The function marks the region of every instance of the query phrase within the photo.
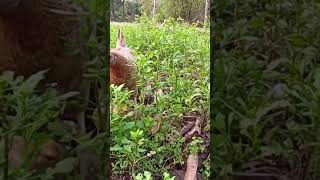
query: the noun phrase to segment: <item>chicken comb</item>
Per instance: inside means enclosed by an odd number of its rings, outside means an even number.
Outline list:
[[[126,47],[126,45],[123,33],[122,32],[121,28],[119,28],[118,33],[117,46],[116,45],[117,48]]]

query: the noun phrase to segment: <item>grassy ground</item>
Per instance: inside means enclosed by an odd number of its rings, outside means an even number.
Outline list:
[[[140,19],[140,23],[133,25],[127,24],[121,25],[128,47],[132,49],[138,59],[136,63],[138,70],[137,78],[140,95],[138,104],[134,104],[128,100],[128,92],[121,88],[112,86],[112,102],[111,133],[112,141],[111,146],[112,170],[114,175],[125,176],[150,172],[156,177],[161,177],[165,173],[170,173],[178,177],[178,172],[185,171],[186,158],[191,152],[199,152],[200,161],[199,173],[202,173],[203,179],[208,179],[209,168],[208,163],[208,149],[209,129],[208,116],[209,100],[209,30],[207,29],[201,31],[197,28],[183,23],[178,24],[170,19],[160,27],[148,20]],[[111,23],[111,47],[115,46],[116,38],[119,24]],[[200,122],[201,131],[197,131],[193,135],[199,138],[192,140],[192,135],[187,135],[195,125],[196,121]],[[126,109],[130,112],[121,116],[120,109]]]

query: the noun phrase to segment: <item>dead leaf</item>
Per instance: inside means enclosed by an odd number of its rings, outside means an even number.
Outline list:
[[[147,156],[150,157],[156,154],[156,151],[151,150],[148,154],[147,152]]]
[[[200,134],[201,134],[201,126],[202,120],[199,116],[198,118],[197,116],[196,121],[192,129],[186,133],[186,136],[189,136],[195,133],[196,132]]]
[[[149,105],[153,103],[155,101],[155,97],[151,94],[146,94],[144,99],[144,103],[145,105]]]
[[[158,89],[157,93],[160,97],[161,96],[164,94],[162,89]]]
[[[125,105],[121,107],[115,106],[113,106],[112,111],[114,114],[118,114],[123,115],[127,114],[129,111],[129,109],[127,105]]]
[[[183,126],[180,131],[180,134],[183,135],[189,131],[194,125],[196,120],[196,116],[184,116],[183,119]]]
[[[161,117],[158,115],[157,115],[153,118],[154,122],[153,125],[151,129],[151,133],[152,135],[156,134],[159,130],[161,126]]]
[[[40,151],[39,151],[35,158],[32,162],[32,167],[38,169],[45,167],[51,167],[57,163],[59,161],[63,159],[63,155],[65,151],[64,147],[60,144],[52,140],[41,146]]]

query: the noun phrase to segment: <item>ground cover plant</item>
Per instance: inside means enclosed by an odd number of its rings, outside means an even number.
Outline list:
[[[163,24],[159,24],[154,20],[141,16],[136,23],[132,24],[111,23],[111,29],[110,34],[111,40],[110,44],[111,48],[115,47],[118,29],[121,28],[124,34],[127,46],[133,50],[137,59],[136,64],[138,69],[137,80],[137,86],[139,90],[138,103],[129,100],[130,93],[121,86],[111,86],[111,154],[113,179],[132,176],[136,179],[148,179],[152,176],[157,179],[169,179],[183,177],[180,172],[184,172],[186,168],[186,160],[190,153],[199,154],[199,172],[203,179],[208,179],[209,167],[208,147],[209,131],[208,113],[209,103],[209,29],[198,28],[186,23],[178,23],[173,19],[167,19]],[[197,136],[197,138],[191,138],[191,134]]]
[[[217,179],[258,179],[262,178],[271,179],[319,179],[319,167],[320,163],[319,152],[320,145],[319,136],[319,61],[319,16],[320,4],[315,1],[257,1],[253,0],[244,2],[229,0],[227,1],[215,1],[213,12],[215,13],[214,24],[215,37],[213,50],[216,57],[213,74],[213,96],[212,103],[214,107],[213,152],[211,157],[214,165],[214,173]]]

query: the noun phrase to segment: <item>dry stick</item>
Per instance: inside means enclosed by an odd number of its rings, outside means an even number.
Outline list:
[[[184,178],[184,180],[197,180],[197,175],[198,159],[198,154],[191,154],[188,156],[187,163],[187,167],[186,172]]]

